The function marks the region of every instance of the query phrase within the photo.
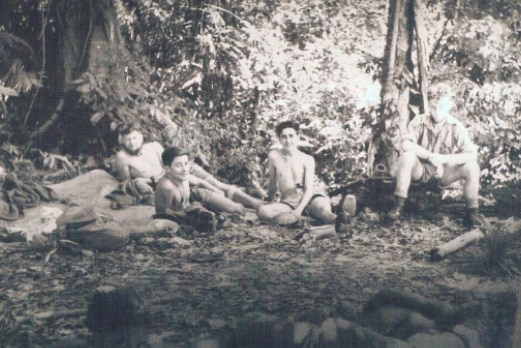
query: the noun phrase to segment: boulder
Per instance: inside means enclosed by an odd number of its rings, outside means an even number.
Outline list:
[[[482,346],[480,341],[480,337],[479,332],[475,330],[462,325],[456,325],[453,329],[453,333],[454,333],[460,337],[464,342],[466,347],[469,348],[481,348]]]
[[[430,333],[418,333],[408,339],[407,342],[413,346],[417,348],[466,348],[465,344],[461,338],[457,335],[453,333],[447,332],[434,332]]]

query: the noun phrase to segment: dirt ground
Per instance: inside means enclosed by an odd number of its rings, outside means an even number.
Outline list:
[[[461,218],[457,213],[443,212],[406,215],[398,225],[390,226],[381,223],[380,214],[366,210],[351,221],[350,232],[328,239],[314,240],[300,228],[283,228],[260,224],[255,219],[235,220],[231,226],[212,235],[185,234],[181,231],[177,236],[149,237],[131,242],[121,250],[106,253],[84,252],[76,248],[59,248],[50,252],[38,252],[24,241],[5,241],[0,243],[0,335],[6,346],[63,347],[84,347],[89,333],[86,323],[86,308],[93,295],[99,287],[130,288],[139,301],[140,309],[147,313],[146,322],[135,334],[150,347],[189,347],[200,337],[216,335],[225,328],[233,327],[246,318],[260,319],[267,318],[290,319],[320,324],[325,318],[341,316],[348,307],[359,311],[372,295],[384,288],[411,292],[459,306],[478,308],[474,318],[478,319],[484,345],[491,347],[510,347],[515,321],[516,297],[521,261],[521,222],[518,216],[488,217],[496,237],[487,238],[438,262],[430,261],[430,250],[462,233]],[[132,210],[148,212],[149,206]],[[92,195],[87,195],[82,199],[92,199]]]

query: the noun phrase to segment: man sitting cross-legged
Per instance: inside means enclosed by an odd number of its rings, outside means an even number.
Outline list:
[[[286,121],[279,124],[276,128],[276,133],[283,148],[270,151],[268,158],[269,162],[269,180],[268,199],[271,203],[261,206],[257,211],[258,216],[262,220],[282,225],[295,223],[307,208],[310,216],[327,224],[336,223],[337,215],[333,213],[329,198],[321,183],[315,183],[315,161],[313,157],[302,152],[297,147],[299,139],[299,124],[290,121]],[[356,209],[356,203],[352,200],[345,200],[351,203],[351,207],[344,207],[345,213],[354,216]],[[280,193],[280,202],[275,202],[277,188]]]
[[[242,214],[244,210],[242,205],[212,191],[208,183],[190,174],[190,163],[187,151],[177,147],[172,147],[163,151],[161,156],[165,169],[165,174],[159,181],[156,188],[155,197],[155,202],[156,218],[164,218],[169,215],[179,222],[186,222],[190,224],[215,223],[213,215],[205,209],[201,209],[201,205],[205,208],[218,213],[221,212],[233,214]],[[197,212],[197,216],[190,218],[190,213]],[[194,206],[194,201],[199,203]]]
[[[165,173],[161,160],[161,155],[164,149],[157,141],[145,143],[143,135],[138,128],[132,125],[124,125],[119,129],[120,137],[120,142],[124,148],[116,154],[115,166],[121,180],[128,184],[127,185],[143,195],[153,194],[155,184]],[[205,181],[208,189],[220,195],[225,195],[232,200],[249,208],[256,209],[263,204],[262,200],[252,197],[234,186],[226,184],[218,180],[204,169],[191,161],[190,171],[191,175],[191,180],[199,179]],[[175,133],[171,133],[171,126],[168,129],[170,135]]]
[[[402,143],[403,152],[400,159],[395,194],[395,205],[386,217],[393,222],[399,219],[406,200],[411,182],[426,182],[434,179],[441,186],[447,186],[458,181],[464,181],[463,194],[467,209],[464,223],[467,228],[472,228],[480,224],[481,219],[478,214],[478,201],[480,170],[477,160],[477,148],[472,142],[467,131],[462,124],[450,114],[453,104],[451,89],[447,84],[439,84],[430,89],[430,109],[428,114],[420,115],[415,118],[409,123],[406,135]]]

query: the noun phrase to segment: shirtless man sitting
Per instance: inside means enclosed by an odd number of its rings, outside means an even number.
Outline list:
[[[177,147],[172,147],[163,151],[161,156],[165,169],[165,174],[158,182],[155,193],[155,202],[156,218],[165,218],[167,214],[180,222],[185,222],[193,224],[201,223],[203,219],[214,219],[212,214],[205,209],[201,209],[201,205],[206,208],[217,213],[243,214],[243,208],[241,204],[232,201],[222,195],[216,194],[211,188],[211,184],[192,175],[189,170],[191,166],[187,152],[181,148]],[[192,221],[187,221],[189,213],[197,212],[198,216],[192,217]],[[196,202],[200,203],[198,206]]]
[[[268,158],[269,162],[269,178],[268,199],[271,203],[261,206],[257,211],[259,218],[265,221],[287,224],[277,217],[293,215],[295,219],[288,219],[288,223],[295,222],[307,208],[310,216],[327,224],[336,223],[337,215],[333,213],[329,198],[322,184],[315,183],[315,161],[313,157],[302,152],[297,147],[299,136],[299,124],[290,121],[286,121],[279,124],[276,128],[276,133],[283,148],[270,151]],[[347,213],[354,215],[356,208],[356,203]],[[275,202],[277,189],[280,193],[280,202]]]
[[[164,150],[163,146],[156,141],[144,143],[143,135],[135,125],[125,125],[119,128],[119,141],[123,145],[123,149],[117,153],[116,157],[115,166],[121,180],[132,182],[134,186],[139,193],[144,195],[153,193],[155,184],[165,173],[161,159],[161,155]],[[195,163],[191,162],[190,169],[191,173],[190,180],[204,180],[210,190],[220,195],[225,195],[232,200],[245,206],[251,208],[256,209],[263,204],[263,201],[250,196],[234,186],[223,183]],[[175,135],[171,126],[167,128],[169,135]],[[191,184],[200,184],[195,181]]]

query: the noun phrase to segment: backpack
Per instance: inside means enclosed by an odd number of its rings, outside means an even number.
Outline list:
[[[153,219],[165,219],[174,221],[181,225],[183,224],[188,225],[194,229],[195,231],[207,233],[214,233],[217,228],[217,219],[216,214],[197,204],[193,204],[189,206],[183,211],[174,212],[174,214],[162,213],[157,213],[153,215]]]
[[[112,251],[124,247],[128,242],[129,238],[129,234],[120,223],[114,220],[112,216],[89,207],[70,207],[57,220],[57,233],[59,238],[69,240],[98,251]]]

